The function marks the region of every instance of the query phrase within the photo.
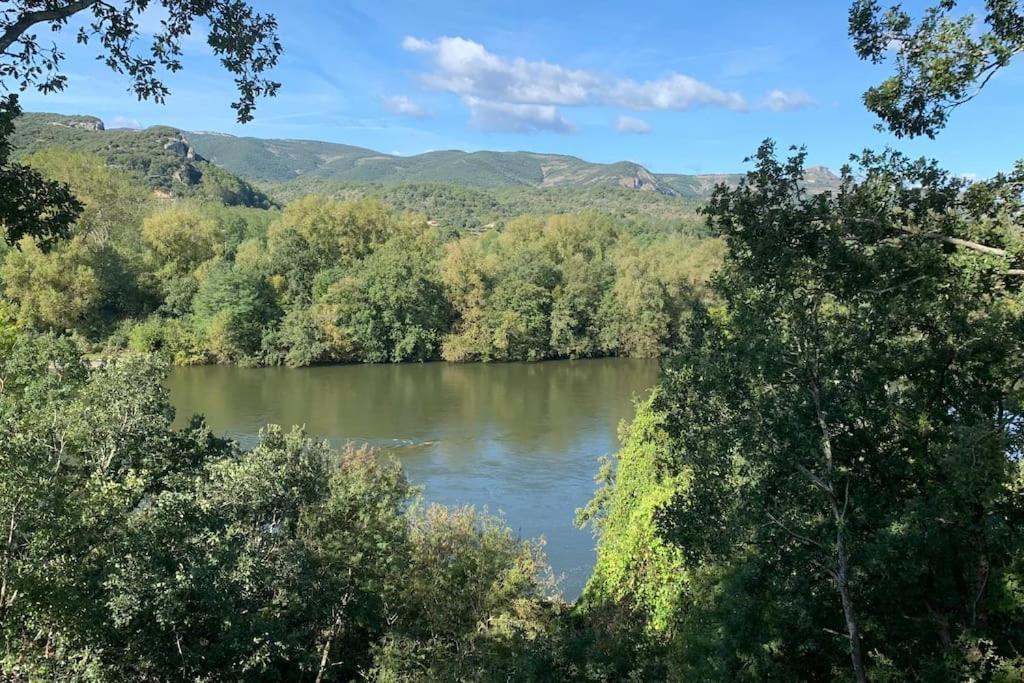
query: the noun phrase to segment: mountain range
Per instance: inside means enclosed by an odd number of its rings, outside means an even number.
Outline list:
[[[273,185],[301,178],[387,185],[410,183],[442,183],[481,188],[622,188],[690,199],[705,199],[718,182],[734,183],[740,178],[740,174],[657,174],[634,162],[593,163],[572,156],[529,152],[491,152],[435,151],[409,156],[390,155],[365,148],[322,141],[241,137],[215,132],[191,132],[161,125],[141,130],[105,128],[100,118],[30,112],[19,119],[12,145],[19,153],[27,154],[49,146],[62,146],[89,151],[105,157],[109,163],[141,173],[154,188],[170,189],[200,183],[207,161],[246,181]],[[839,179],[826,168],[808,168],[806,182],[811,191],[835,187]]]

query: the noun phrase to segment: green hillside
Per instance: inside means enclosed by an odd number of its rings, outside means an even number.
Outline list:
[[[638,194],[699,200],[707,198],[718,182],[737,183],[739,174],[655,174],[636,163],[624,161],[608,164],[592,163],[572,156],[542,153],[444,150],[409,156],[391,155],[356,146],[312,140],[265,139],[210,132],[185,132],[162,125],[140,130],[107,130],[96,117],[30,113],[19,118],[13,145],[21,156],[54,145],[92,152],[104,157],[110,164],[135,172],[155,189],[182,195],[201,193],[223,195],[225,203],[259,206],[268,199],[248,184],[258,182],[281,200],[314,189],[332,194],[351,194],[353,185],[455,185],[467,188],[580,189],[595,191],[587,199],[599,198],[606,206],[610,200],[617,210],[625,193],[600,194],[609,190]],[[838,178],[825,168],[808,169],[808,184],[813,190],[835,187]],[[555,193],[545,196],[541,202],[554,209],[580,202]],[[655,211],[660,215],[679,213],[676,208]],[[655,203],[643,199],[635,201],[650,209]]]
[[[263,139],[193,131],[186,136],[202,156],[249,180],[275,183],[314,178],[353,183],[401,184],[406,183],[442,183],[481,188],[512,187],[557,188],[618,188],[692,199],[705,199],[719,182],[734,184],[741,178],[741,174],[654,174],[639,164],[625,161],[608,164],[591,163],[573,156],[527,152],[465,152],[454,150],[435,151],[411,156],[391,155],[360,147],[310,140]],[[821,167],[808,169],[808,184],[812,191],[836,187],[838,177]]]
[[[454,150],[437,151],[406,157],[385,154],[364,148],[318,141],[266,139],[233,136],[216,133],[195,132],[186,134],[197,151],[206,158],[248,179],[269,182],[280,182],[308,176],[355,182],[388,183],[450,183],[478,187],[519,186],[545,187],[606,185],[651,190],[670,195],[675,191],[660,184],[655,177],[639,165],[627,162],[612,164],[593,164],[571,156],[518,152],[465,152]]]
[[[200,196],[221,201],[226,204],[259,207],[269,206],[270,202],[264,194],[230,172],[211,163],[195,151],[189,140],[177,129],[165,126],[155,126],[143,130],[125,129],[106,130],[101,120],[90,116],[69,116],[47,113],[26,113],[18,118],[11,143],[20,158],[48,148],[59,147],[96,154],[112,166],[131,172],[139,177],[154,190],[179,196]]]

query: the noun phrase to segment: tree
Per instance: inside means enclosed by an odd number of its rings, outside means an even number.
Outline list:
[[[102,159],[95,155],[58,148],[50,148],[35,153],[23,159],[28,165],[50,179],[66,185],[82,205],[82,210],[72,227],[72,234],[82,236],[93,247],[115,246],[125,253],[134,255],[140,251],[140,228],[144,216],[152,210],[150,192],[127,172],[106,165]]]
[[[552,295],[550,348],[559,356],[575,358],[597,355],[601,352],[599,337],[599,309],[602,298],[614,279],[614,272],[609,253],[619,237],[619,231],[610,217],[593,214],[549,218],[545,230],[545,238],[559,267],[559,282]]]
[[[45,253],[26,237],[20,249],[13,250],[6,256],[1,269],[5,295],[18,306],[18,319],[24,326],[62,332],[83,328],[100,303],[102,284],[93,262],[92,253],[80,237],[62,244],[50,253]]]
[[[953,110],[975,98],[996,73],[1007,66],[1014,57],[1024,52],[1024,11],[1016,0],[986,0],[983,26],[978,25],[973,15],[955,16],[957,0],[943,0],[927,10],[916,25],[911,15],[899,6],[883,11],[878,0],[856,0],[850,9],[849,30],[859,57],[881,64],[894,56],[897,73],[864,93],[864,101],[868,109],[877,114],[891,131],[900,137],[926,135],[933,138],[944,126]]]
[[[267,238],[271,273],[282,278],[286,301],[307,306],[312,300],[313,282],[318,272],[334,268],[346,269],[370,254],[374,248],[389,238],[395,226],[392,214],[378,200],[364,200],[356,202],[343,202],[319,196],[307,196],[289,204],[276,221],[270,225]]]
[[[10,137],[14,129],[14,120],[21,111],[15,95],[9,95],[0,100],[0,226],[4,231],[4,240],[11,245],[18,243],[25,236],[33,237],[40,248],[47,249],[60,240],[68,236],[72,225],[82,209],[82,205],[71,193],[67,186],[45,178],[37,171],[26,165],[10,161]]]
[[[276,95],[280,85],[263,75],[275,66],[282,49],[276,34],[277,25],[274,16],[257,13],[243,0],[207,0],[199,3],[186,0],[132,0],[115,4],[99,0],[13,0],[0,11],[0,76],[4,90],[35,88],[45,93],[63,90],[68,78],[61,70],[64,57],[56,44],[46,45],[35,32],[41,29],[52,34],[60,33],[78,15],[89,17],[77,31],[77,42],[98,44],[98,58],[114,71],[128,75],[131,91],[140,98],[163,102],[170,91],[163,81],[162,71],[173,73],[181,69],[181,40],[203,26],[208,27],[207,42],[224,67],[235,79],[239,98],[231,105],[241,123],[251,120],[257,98]],[[20,108],[16,94],[7,94],[0,104],[0,222],[5,230],[4,239],[13,244],[28,234],[45,246],[66,236],[81,207],[66,188],[9,159],[10,149],[8,141]],[[167,15],[145,49],[138,48],[140,14],[158,4]]]
[[[902,678],[939,680],[1019,674],[1024,601],[1014,587],[1021,577],[1022,463],[1020,459],[1024,315],[1015,259],[1020,245],[1021,194],[1003,190],[1006,179],[969,186],[931,163],[909,161],[895,153],[863,156],[857,173],[847,168],[839,192],[808,196],[802,189],[803,154],[780,163],[767,143],[759,150],[756,167],[736,189],[718,188],[707,213],[728,244],[726,262],[714,281],[715,303],[696,312],[674,357],[668,360],[653,408],[658,421],[648,460],[622,460],[615,483],[654,478],[649,496],[630,496],[628,488],[605,497],[607,519],[648,519],[665,559],[677,564],[669,574],[686,585],[666,601],[663,578],[604,590],[612,602],[655,607],[647,621],[654,632],[671,633],[670,657],[683,678],[822,679],[845,667],[856,680]],[[603,539],[597,578],[643,560],[652,544],[629,545],[620,531]],[[968,249],[983,239],[991,251]]]
[[[395,235],[381,245],[360,264],[357,272],[342,279],[330,287],[322,298],[323,303],[333,305],[337,324],[353,342],[358,357],[365,362],[427,361],[437,358],[444,332],[449,328],[451,316],[450,306],[444,296],[438,264],[442,251],[442,244],[436,231],[417,221],[400,227]]]
[[[193,302],[194,321],[197,333],[206,340],[206,348],[217,362],[257,362],[262,343],[264,329],[279,318],[280,312],[275,304],[270,287],[259,272],[221,262],[214,265],[201,281]]]
[[[176,277],[190,276],[203,263],[214,257],[217,253],[219,238],[216,222],[197,209],[186,207],[177,207],[160,211],[147,216],[142,223],[141,235],[148,251],[148,259],[162,279],[169,281]]]

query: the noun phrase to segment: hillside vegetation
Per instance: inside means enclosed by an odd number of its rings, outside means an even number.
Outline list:
[[[741,176],[737,174],[685,175],[675,174],[654,174],[639,164],[625,161],[608,164],[591,163],[572,156],[526,152],[503,152],[483,151],[469,153],[455,150],[437,151],[411,156],[396,156],[358,147],[312,140],[290,140],[235,137],[224,133],[186,133],[200,154],[232,172],[254,181],[279,182],[312,177],[351,182],[394,184],[399,183],[452,183],[467,187],[622,188],[692,199],[706,199],[717,182],[736,183]],[[825,168],[810,169],[806,182],[813,190],[835,187],[837,177]]]
[[[697,214],[702,201],[608,186],[581,188],[559,187],[542,188],[519,186],[485,188],[443,183],[403,183],[399,184],[357,183],[308,176],[279,184],[266,184],[262,186],[267,195],[282,205],[311,194],[346,200],[377,198],[394,211],[419,213],[443,230],[477,232],[492,228],[501,229],[513,218],[526,214],[545,215],[594,211],[613,216],[632,224],[638,232],[683,232],[696,235],[705,233],[705,220]]]
[[[106,130],[101,120],[88,116],[68,116],[44,113],[25,113],[17,118],[11,144],[19,158],[52,148],[62,148],[95,154],[111,166],[131,173],[155,191],[182,197],[196,197],[232,205],[266,208],[271,204],[265,195],[237,176],[209,162],[196,152],[189,141],[179,130],[164,126],[155,126],[144,130],[122,129]]]

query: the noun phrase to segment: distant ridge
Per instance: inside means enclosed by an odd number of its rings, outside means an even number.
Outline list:
[[[588,162],[573,156],[530,152],[466,152],[455,150],[434,151],[412,156],[396,156],[361,147],[313,140],[271,139],[232,136],[218,133],[193,132],[185,134],[202,156],[244,178],[266,182],[282,182],[305,176],[344,181],[389,184],[412,182],[436,182],[478,187],[522,186],[527,187],[591,187],[612,186],[687,198],[706,198],[718,182],[736,183],[742,174],[708,174],[704,175],[656,174],[637,163],[625,161],[606,164]],[[808,168],[807,183],[813,189],[827,189],[838,184],[838,177],[826,168]]]
[[[690,199],[706,199],[718,182],[737,183],[742,174],[657,174],[634,162],[593,163],[571,156],[520,151],[512,152],[444,150],[404,157],[356,146],[313,140],[242,137],[211,131],[189,132],[163,125],[140,130],[122,129],[106,130],[97,117],[34,113],[20,117],[14,147],[23,154],[48,146],[60,145],[106,154],[110,163],[141,172],[154,187],[170,187],[194,180],[188,176],[204,162],[210,162],[247,181],[278,183],[304,178],[387,185],[410,183],[441,183],[480,188],[516,187],[549,188],[591,188],[614,187]],[[826,168],[816,167],[807,170],[807,185],[813,192],[838,186],[838,177]]]

